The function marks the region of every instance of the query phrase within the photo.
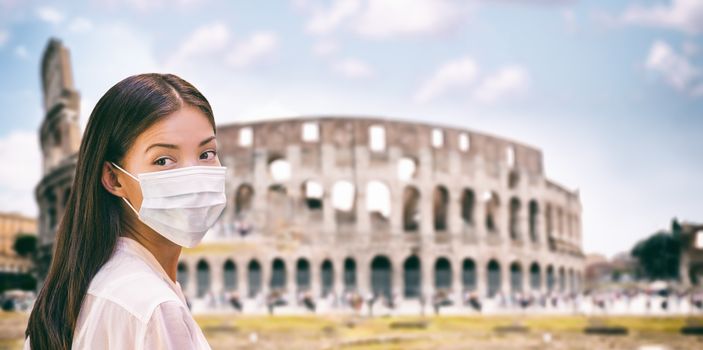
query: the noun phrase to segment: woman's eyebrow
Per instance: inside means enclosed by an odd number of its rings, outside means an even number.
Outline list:
[[[156,147],[160,147],[174,149],[178,149],[180,148],[176,145],[174,144],[157,143],[150,145],[145,151],[145,153],[149,151],[151,148]],[[204,140],[199,143],[199,146],[202,146],[206,144],[216,138],[215,136],[211,136]]]

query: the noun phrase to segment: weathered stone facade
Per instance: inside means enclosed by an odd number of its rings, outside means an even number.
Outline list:
[[[38,253],[37,266],[40,286],[48,270],[57,226],[63,214],[73,181],[81,138],[79,122],[80,97],[74,86],[69,51],[60,41],[51,38],[44,52],[41,65],[41,78],[44,100],[43,104],[45,115],[40,127],[39,136],[43,159],[43,177],[34,190],[39,209],[38,230]]]
[[[228,206],[213,234],[217,239],[183,253],[178,275],[187,295],[196,298],[233,290],[246,297],[278,290],[292,302],[302,290],[317,296],[354,290],[363,295],[386,294],[406,302],[441,291],[457,301],[469,289],[483,296],[519,291],[577,291],[582,284],[585,259],[581,250],[581,206],[578,193],[565,189],[544,177],[541,151],[526,145],[469,130],[379,118],[306,117],[218,126],[219,159],[229,170],[227,188]],[[335,199],[343,193],[351,193],[351,205]],[[377,206],[378,202],[390,204],[388,209]]]

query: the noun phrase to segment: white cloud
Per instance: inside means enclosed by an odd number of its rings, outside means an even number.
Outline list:
[[[415,96],[415,101],[422,103],[427,102],[443,94],[449,90],[462,87],[466,87],[473,83],[476,79],[479,71],[478,66],[472,58],[465,57],[460,59],[448,62],[442,65],[433,75],[419,90]]]
[[[36,9],[36,13],[39,18],[43,21],[52,24],[57,24],[62,23],[65,17],[64,14],[55,8],[48,6],[42,6]]]
[[[313,48],[313,53],[318,56],[327,56],[331,55],[335,53],[340,49],[338,43],[334,41],[326,40],[327,41],[322,41],[315,44]]]
[[[506,97],[519,95],[527,91],[529,83],[529,75],[526,69],[520,66],[514,65],[504,67],[494,74],[484,78],[479,86],[477,86],[473,93],[473,97],[477,100],[482,102],[491,103]]]
[[[202,0],[101,0],[107,5],[112,7],[121,6],[126,6],[141,12],[148,12],[174,6],[178,8],[185,9],[191,8],[202,3]]]
[[[391,37],[441,33],[451,29],[465,20],[472,7],[472,2],[452,0],[416,0],[412,1],[398,0],[335,0],[328,8],[317,7],[311,3],[297,4],[299,8],[313,13],[306,25],[306,30],[310,33],[318,35],[326,35],[343,28],[363,37],[378,39],[383,39]]]
[[[73,32],[86,32],[92,29],[93,28],[93,24],[89,19],[82,17],[77,17],[72,20],[69,25],[69,30]]]
[[[254,64],[271,56],[276,50],[278,46],[278,38],[276,34],[272,32],[256,32],[244,41],[236,45],[226,56],[227,63],[235,67],[244,67]]]
[[[0,139],[0,161],[8,166],[0,167],[0,211],[15,211],[31,216],[36,215],[36,205],[34,197],[34,188],[41,176],[41,156],[36,132],[18,130],[11,132]]]
[[[683,55],[678,54],[673,48],[663,41],[655,41],[650,49],[648,56],[645,62],[645,67],[657,73],[671,86],[680,91],[685,92],[689,90],[694,82],[700,77],[701,73],[700,69],[696,67]]]
[[[206,55],[216,53],[222,50],[228,45],[229,37],[229,30],[225,24],[221,22],[214,22],[200,27],[195,30],[185,39],[167,65],[171,67],[175,66],[187,60],[192,57]]]
[[[25,46],[20,45],[15,48],[14,52],[17,57],[21,59],[25,59],[29,57],[29,53]]]
[[[2,47],[8,42],[9,38],[9,32],[6,30],[0,30],[0,48]]]
[[[360,35],[371,38],[385,38],[397,36],[436,33],[445,31],[452,28],[466,18],[467,11],[466,2],[443,0],[418,0],[414,1],[396,0],[374,0],[368,2],[365,10],[358,18],[354,26],[355,31]]]
[[[373,76],[373,71],[369,65],[362,61],[358,59],[354,58],[347,58],[336,62],[332,65],[332,69],[337,73],[347,78],[353,79],[357,79],[368,78]]]
[[[632,6],[625,10],[622,16],[622,20],[626,23],[669,28],[674,29],[690,34],[699,34],[703,32],[703,1],[699,0],[672,0],[672,2],[666,5],[660,4],[646,7],[640,6]]]
[[[318,34],[326,34],[336,29],[341,23],[357,13],[361,7],[361,0],[335,0],[329,8],[323,9],[319,8],[314,10],[314,12],[311,18],[306,25],[306,30],[311,33]]]

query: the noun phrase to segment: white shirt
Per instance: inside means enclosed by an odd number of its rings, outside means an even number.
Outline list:
[[[171,280],[153,255],[139,243],[132,239],[119,236],[114,254],[92,279],[80,310],[73,338],[72,349],[132,349],[136,350],[149,349],[211,349],[201,330],[191,315],[179,283]],[[24,346],[25,350],[30,349],[28,338]]]

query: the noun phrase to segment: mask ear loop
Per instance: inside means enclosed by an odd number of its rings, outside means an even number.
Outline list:
[[[111,164],[126,174],[131,177],[136,181],[138,182],[140,181],[131,174],[113,162],[110,162]],[[139,217],[139,213],[125,197],[120,197],[121,199],[125,201],[125,202],[138,217]]]

